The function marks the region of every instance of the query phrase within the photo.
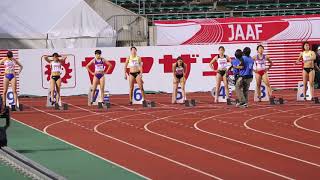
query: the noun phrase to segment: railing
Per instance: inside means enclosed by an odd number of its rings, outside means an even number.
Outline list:
[[[145,14],[145,15],[149,20],[153,21],[159,19],[156,17],[167,16],[175,16],[179,18],[177,19],[190,19],[189,17],[193,15],[202,15],[201,19],[202,18],[212,18],[217,17],[221,18],[232,17],[242,17],[247,15],[258,16],[266,16],[269,14],[267,13],[274,15],[272,16],[290,15],[294,15],[315,14],[320,14],[315,12],[320,11],[320,8],[308,8],[306,9],[285,9],[265,10],[257,10],[237,11],[229,11],[209,12],[201,12],[181,13],[167,13],[149,14]]]
[[[142,14],[145,14],[145,6],[146,8],[145,3],[146,5],[145,0],[130,0],[131,3],[138,6],[138,14],[141,14],[142,11]],[[116,0],[115,3],[116,4],[118,5],[118,1]]]

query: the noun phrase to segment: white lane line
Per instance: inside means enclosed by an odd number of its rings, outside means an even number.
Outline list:
[[[219,134],[204,130],[201,128],[199,126],[200,123],[210,119],[214,118],[214,116],[212,116],[200,120],[194,123],[194,128],[199,131],[210,135],[219,137],[227,140],[241,144],[258,149],[264,151],[275,154],[281,156],[291,159],[308,164],[318,167],[320,167],[320,165],[315,163],[298,158],[285,154],[275,151],[259,146],[235,139]]]
[[[190,166],[181,162],[177,161],[167,157],[151,151],[136,145],[130,143],[123,140],[121,140],[112,136],[111,136],[99,131],[98,128],[102,125],[116,120],[110,120],[108,121],[102,122],[94,127],[94,131],[99,134],[106,137],[110,138],[125,144],[127,145],[135,148],[153,155],[171,162],[181,166],[199,173],[210,177],[216,179],[220,180],[223,179],[214,175],[203,171],[196,168]],[[147,114],[145,113],[137,112],[141,114]],[[206,111],[211,111],[209,110],[203,110]],[[149,113],[148,115],[150,115]]]
[[[244,122],[244,126],[248,129],[259,133],[274,137],[296,143],[311,147],[313,148],[320,149],[320,147],[315,145],[303,142],[289,138],[274,134],[267,132],[262,131],[251,127],[248,125],[249,122],[255,119],[267,116],[273,114],[278,114],[279,112],[277,113],[270,113],[258,116],[256,116],[252,118],[251,118]],[[284,112],[287,112],[294,111],[304,109],[311,108],[309,107],[304,107],[306,108],[301,108],[293,110],[288,110]]]
[[[307,128],[304,127],[298,124],[298,121],[300,121],[304,118],[309,117],[320,113],[313,113],[315,114],[311,114],[309,115],[303,116],[299,118],[294,121],[294,125],[298,128],[311,132],[320,134],[320,131],[315,130]]]
[[[124,118],[137,115],[138,114],[136,114],[132,115],[108,120],[96,125],[94,128],[94,132],[103,136],[117,141],[122,143],[140,150],[153,155],[171,162],[197,172],[210,177],[218,180],[222,180],[222,178],[220,178],[211,174],[205,172],[192,167],[182,163],[169,158],[156,153],[151,151],[135,145],[112,136],[107,135],[103,133],[99,132],[97,128],[101,125],[105,123],[118,120]],[[54,125],[64,122],[68,122],[71,120],[68,120],[59,116],[55,115],[51,113],[48,113],[44,111],[34,108],[34,109],[39,111],[40,112],[56,117],[60,119],[61,119],[61,121],[53,123],[45,127],[43,131],[48,134],[49,134],[47,131],[49,127],[51,127]],[[85,109],[83,109],[89,112],[93,112],[92,111]],[[75,107],[78,107],[74,105],[72,105]],[[78,124],[76,123],[71,123],[74,124]],[[147,113],[142,113],[145,114]]]
[[[152,121],[144,125],[145,130],[151,133],[162,137],[179,143],[189,146],[202,151],[218,156],[235,162],[239,163],[243,165],[246,165],[255,169],[257,169],[283,178],[292,180],[293,178],[277,173],[260,167],[254,165],[237,159],[215,152],[186,142],[170,137],[153,131],[148,128],[149,125],[155,122],[169,118],[171,117],[162,117],[164,118],[159,118]],[[233,114],[235,112],[228,112],[230,113],[226,113],[213,116],[214,117],[220,116],[223,115]],[[185,113],[181,114],[181,113],[178,115],[183,115],[188,114],[190,113]],[[243,112],[245,112],[244,110]]]

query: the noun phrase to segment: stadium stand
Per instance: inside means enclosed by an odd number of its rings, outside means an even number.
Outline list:
[[[180,1],[176,0],[111,0],[113,2],[136,13],[147,17],[151,20],[164,20],[187,19],[219,18],[230,17],[230,16],[241,17],[271,16],[293,15],[320,14],[320,2],[317,0],[297,1],[299,0],[275,0],[271,1],[261,0],[217,0],[219,1],[211,0],[184,0]]]

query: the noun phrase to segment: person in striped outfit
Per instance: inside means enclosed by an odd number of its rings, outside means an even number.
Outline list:
[[[1,66],[3,64],[5,69],[4,73],[3,86],[3,100],[1,110],[3,112],[5,108],[6,104],[8,88],[10,83],[11,83],[11,86],[14,97],[14,102],[17,107],[18,105],[18,98],[16,84],[17,86],[17,80],[16,76],[21,73],[21,72],[23,68],[22,64],[16,59],[13,57],[13,53],[12,51],[8,51],[7,53],[7,57],[1,59],[0,62]],[[20,66],[19,67],[19,69],[17,73],[15,69],[16,65]],[[14,111],[15,109],[15,105],[13,109]]]

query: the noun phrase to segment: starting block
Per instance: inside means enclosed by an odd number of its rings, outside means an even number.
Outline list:
[[[103,102],[105,103],[102,102],[98,102],[98,109],[103,109],[104,108],[108,109],[112,106],[110,105],[112,104],[108,103]]]
[[[107,109],[111,108],[111,106],[110,102],[104,102],[106,101],[102,102],[98,102],[97,106],[99,110],[100,109]]]
[[[64,104],[59,103],[55,103],[55,110],[68,110],[68,104],[62,103]]]
[[[156,107],[155,103],[156,102],[152,101],[149,102],[145,100],[142,102],[142,106],[145,108],[149,108]]]
[[[281,98],[270,97],[270,105],[276,105],[281,104],[279,105],[284,104],[284,100],[285,99]]]
[[[238,99],[228,98],[227,101],[227,105],[235,105],[240,101]]]
[[[46,106],[48,107],[52,107],[50,108],[54,107],[55,110],[68,110],[68,104],[62,103],[61,102],[61,98],[60,96],[58,103],[56,99],[56,94],[57,94],[55,90],[54,93],[54,99],[55,103],[54,104],[51,98],[51,94],[50,89],[49,89],[47,97],[47,101]]]
[[[88,99],[88,106],[94,105],[99,107],[97,108],[100,109],[101,109],[105,107],[105,108],[109,108],[111,107],[110,98],[110,93],[109,91],[105,91],[103,95],[103,102],[99,102],[98,99],[98,97],[101,97],[101,93],[100,91],[99,84],[94,92],[94,95],[92,100],[92,95],[93,91],[91,87],[89,88]]]
[[[24,109],[24,108],[23,104],[20,104],[18,98],[17,101],[17,105],[13,104],[11,106],[11,111],[23,111]]]
[[[105,91],[104,94],[104,103],[107,108],[111,108],[110,97],[110,92],[109,91]]]
[[[23,111],[24,109],[23,104],[18,105],[16,108],[16,105],[11,105],[11,111]]]
[[[317,97],[315,97],[311,100],[316,104],[320,104],[319,98]]]
[[[108,109],[111,108],[110,98],[110,94],[109,91],[105,91],[104,93],[104,97],[103,101],[105,102],[98,102],[98,109],[102,109],[104,108]]]
[[[195,107],[196,105],[196,101],[193,99],[189,100],[185,100],[185,106],[188,107]]]

